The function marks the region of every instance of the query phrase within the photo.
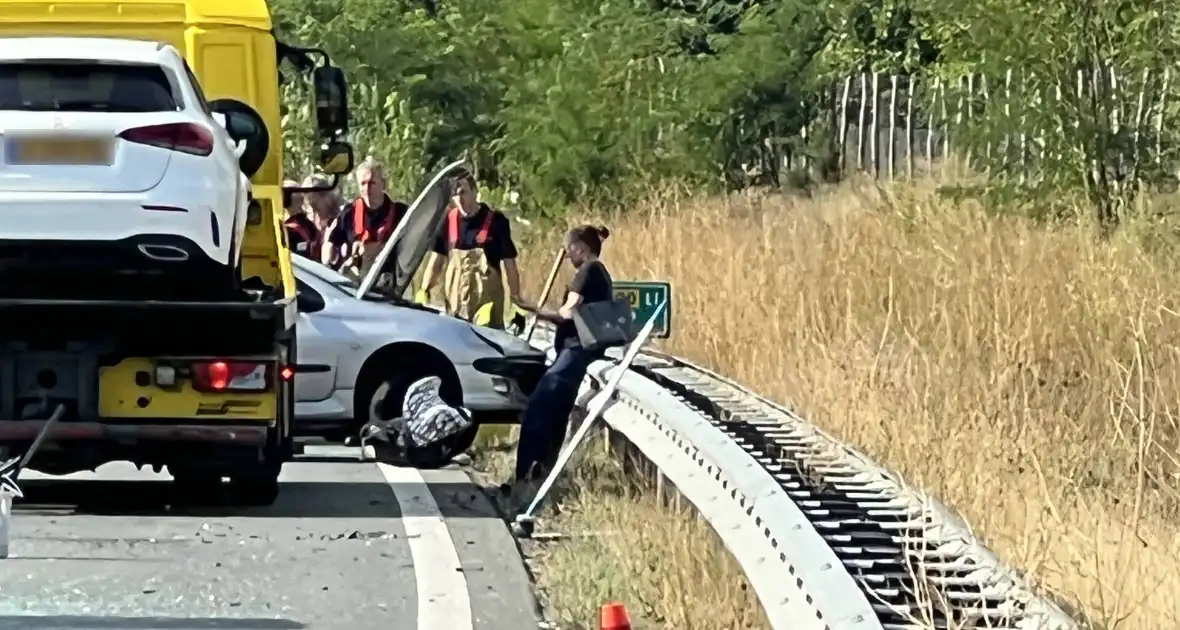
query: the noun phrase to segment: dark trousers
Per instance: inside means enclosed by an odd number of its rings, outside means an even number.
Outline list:
[[[516,465],[516,479],[521,480],[544,475],[554,465],[566,437],[570,415],[576,402],[579,387],[587,372],[589,365],[601,356],[578,347],[561,350],[552,366],[547,369],[530,398],[522,418]]]

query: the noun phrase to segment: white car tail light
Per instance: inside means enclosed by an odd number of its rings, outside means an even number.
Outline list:
[[[213,150],[214,137],[208,129],[193,123],[168,123],[131,128],[120,133],[119,137],[128,142],[161,148],[198,156],[209,156]]]

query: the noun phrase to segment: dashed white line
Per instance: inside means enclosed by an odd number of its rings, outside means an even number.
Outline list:
[[[377,463],[378,468],[394,492],[400,510],[413,563],[417,590],[417,630],[473,630],[473,615],[467,581],[460,564],[458,553],[443,516],[424,478],[418,470]]]

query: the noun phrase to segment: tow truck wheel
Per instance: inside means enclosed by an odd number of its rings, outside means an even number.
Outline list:
[[[250,475],[230,476],[229,491],[233,504],[245,506],[268,506],[273,504],[277,499],[279,492],[279,482],[277,474],[272,477]]]
[[[183,501],[194,504],[212,503],[220,496],[221,488],[221,476],[214,472],[183,468],[170,467],[169,471],[173,479],[173,487]]]
[[[282,458],[276,457],[271,448],[267,450],[272,452],[263,461],[256,464],[245,471],[235,471],[229,475],[228,490],[230,499],[235,505],[257,507],[272,505],[277,499],[279,492],[279,478],[282,466]]]
[[[277,427],[270,429],[267,443],[262,452],[262,460],[242,470],[236,470],[230,473],[228,489],[230,499],[234,504],[244,506],[270,506],[276,501],[279,493],[279,479],[283,463],[287,458],[288,440],[281,437],[281,430]]]

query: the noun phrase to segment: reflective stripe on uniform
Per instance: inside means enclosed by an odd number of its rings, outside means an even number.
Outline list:
[[[290,218],[283,224],[288,228],[294,230],[303,239],[303,250],[314,249],[317,243],[318,239],[312,236],[305,226],[301,224],[296,218]],[[298,243],[294,251],[300,251]]]
[[[365,226],[365,204],[363,199],[358,197],[354,202],[353,206],[354,214],[353,227],[357,240],[361,242],[370,242],[372,238]],[[396,212],[391,201],[389,212],[377,231],[377,238],[378,242],[383,242],[388,238],[393,229]]]
[[[450,249],[454,249],[459,240],[459,233],[460,211],[457,209],[452,209],[448,215],[448,240]],[[487,216],[476,236],[476,245],[481,248],[485,246],[490,234],[491,227],[495,212],[489,209]]]

